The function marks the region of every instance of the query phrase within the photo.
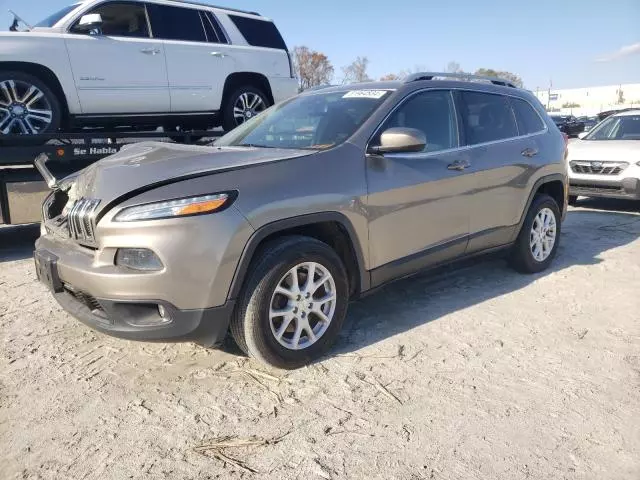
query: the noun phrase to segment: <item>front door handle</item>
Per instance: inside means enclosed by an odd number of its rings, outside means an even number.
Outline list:
[[[534,148],[526,148],[521,152],[522,156],[528,157],[529,158],[533,157],[538,154],[538,150]]]
[[[211,54],[210,55],[214,57],[220,58],[224,58],[230,56],[222,52],[214,51],[209,53]]]
[[[452,170],[461,171],[471,166],[469,162],[465,160],[457,160],[452,163],[448,165],[447,169]]]
[[[140,50],[141,52],[141,53],[149,55],[156,55],[160,53],[160,50],[156,48],[144,48]]]

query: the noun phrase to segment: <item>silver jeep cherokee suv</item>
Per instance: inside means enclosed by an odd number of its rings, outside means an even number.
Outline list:
[[[294,368],[318,358],[338,336],[350,300],[395,279],[463,257],[504,249],[512,265],[521,272],[538,272],[548,267],[558,247],[561,221],[566,209],[567,177],[564,138],[533,95],[499,79],[460,78],[428,73],[413,75],[403,81],[330,87],[305,93],[273,107],[206,147],[147,142],[132,145],[59,183],[43,205],[44,222],[35,253],[37,273],[64,309],[91,327],[111,335],[134,340],[193,341],[209,346],[219,344],[229,330],[240,348],[253,357],[278,367]]]

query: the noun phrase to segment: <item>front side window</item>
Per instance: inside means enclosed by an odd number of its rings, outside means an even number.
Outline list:
[[[461,114],[465,130],[468,145],[473,145],[512,138],[518,136],[518,132],[514,116],[506,97],[501,95],[478,92],[461,91]]]
[[[541,118],[531,105],[527,101],[517,98],[511,98],[511,102],[516,118],[520,135],[524,135],[536,133],[544,130],[545,125]]]
[[[609,140],[640,140],[640,114],[636,115],[630,115],[615,117],[609,117],[596,126],[583,140],[594,140],[598,141]]]
[[[169,40],[177,40],[199,42],[206,42],[207,40],[202,20],[199,11],[194,9],[153,4],[148,4],[148,10],[154,38]]]
[[[410,97],[397,109],[391,115],[379,131],[378,137],[371,141],[374,145],[379,142],[379,134],[390,128],[400,127],[416,129],[424,133],[426,140],[425,152],[433,152],[458,147],[458,139],[457,124],[451,91],[440,90],[442,91],[429,91],[416,94]]]
[[[139,3],[117,2],[110,2],[100,5],[92,10],[84,13],[86,14],[100,14],[102,19],[103,23],[100,29],[102,35],[107,36],[145,38],[150,37],[149,32],[146,12],[144,4]],[[71,33],[86,33],[78,30],[77,23],[70,29]]]
[[[392,91],[386,90],[346,90],[297,96],[287,102],[274,106],[241,125],[215,142],[215,146],[251,146],[293,149],[305,148],[312,149],[327,149],[342,143],[354,134],[369,116],[378,108]]]

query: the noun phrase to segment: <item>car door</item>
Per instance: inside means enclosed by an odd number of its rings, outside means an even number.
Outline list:
[[[476,188],[468,199],[470,210],[470,239],[467,251],[472,252],[503,245],[509,242],[522,213],[530,175],[538,150],[535,143],[525,136],[519,134],[514,114],[507,96],[488,92],[460,90],[456,94],[471,165],[468,172]]]
[[[169,108],[169,95],[163,42],[151,38],[145,4],[136,2],[115,1],[103,3],[83,13],[101,14],[103,22],[102,26],[90,33],[81,32],[78,25],[79,20],[71,26],[65,39],[80,103],[83,114],[115,114],[167,112]]]
[[[396,127],[416,128],[425,134],[428,143],[421,153],[391,153],[382,155],[368,155],[366,171],[368,186],[368,207],[370,214],[369,233],[370,257],[373,268],[373,283],[378,284],[435,263],[441,262],[464,253],[469,229],[469,213],[468,196],[475,187],[467,178],[466,169],[469,164],[467,153],[459,147],[458,127],[452,94],[447,90],[428,90],[411,94],[391,114],[371,140],[370,145],[379,144],[380,133],[389,128]]]
[[[222,33],[213,27],[215,20],[210,12],[187,6],[181,7],[157,4],[147,4],[154,38],[162,39],[166,56],[167,71],[172,112],[198,112],[219,110],[225,81],[233,67],[233,58],[226,44],[226,39],[220,37]]]

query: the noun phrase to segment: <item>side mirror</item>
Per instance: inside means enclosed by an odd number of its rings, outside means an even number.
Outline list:
[[[589,132],[584,132],[584,131],[578,134],[578,139],[583,139],[587,136]]]
[[[82,16],[79,21],[75,26],[75,30],[82,33],[88,33],[94,30],[100,29],[103,24],[103,20],[100,14],[93,13],[95,14],[87,14]]]
[[[383,153],[404,153],[419,152],[423,151],[427,143],[426,136],[422,131],[412,128],[394,127],[386,130],[381,134],[379,146],[370,147],[369,151],[372,153],[382,154]]]

